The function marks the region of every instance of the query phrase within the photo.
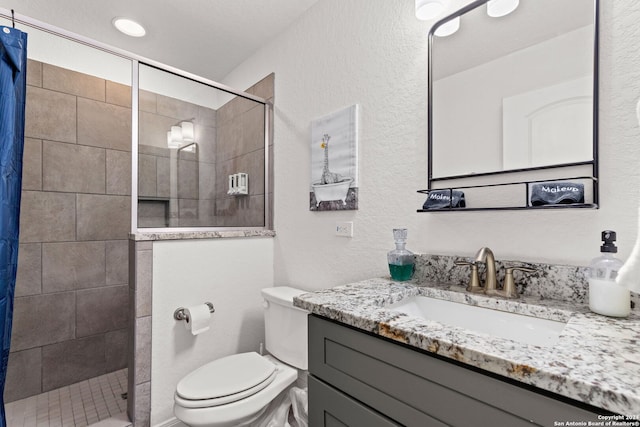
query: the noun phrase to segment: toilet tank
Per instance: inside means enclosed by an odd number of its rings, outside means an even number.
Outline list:
[[[278,359],[298,369],[307,370],[307,358],[308,350],[307,311],[293,306],[293,297],[309,291],[283,286],[278,287],[266,288],[262,290],[265,326],[265,345],[268,352]]]

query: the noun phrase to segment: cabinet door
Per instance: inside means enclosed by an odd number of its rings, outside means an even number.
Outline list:
[[[584,421],[598,421],[597,414],[551,396],[518,386],[467,368],[391,342],[346,326],[312,315],[309,319],[309,369],[311,374],[367,406],[391,418],[400,424],[414,427],[444,425],[460,427],[475,426],[491,426],[528,427],[532,425],[553,426],[556,422],[569,420]]]
[[[308,384],[309,400],[309,406],[308,410],[310,427],[397,427],[399,425],[375,411],[361,404],[355,400],[311,376],[310,375]]]

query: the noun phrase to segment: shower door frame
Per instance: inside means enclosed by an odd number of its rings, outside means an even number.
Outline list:
[[[139,117],[138,113],[139,101],[139,70],[140,64],[173,74],[243,98],[258,102],[264,106],[264,195],[265,199],[264,208],[264,226],[247,227],[249,226],[186,227],[138,228],[137,204],[138,196],[138,190],[137,181],[132,181],[131,234],[146,233],[164,233],[215,232],[236,230],[241,231],[250,231],[271,230],[271,201],[269,195],[270,178],[269,155],[269,150],[271,130],[271,121],[273,106],[271,102],[263,98],[241,91],[237,90],[225,85],[161,63],[138,57],[138,59],[126,58],[132,60],[132,178],[138,176],[138,159]]]

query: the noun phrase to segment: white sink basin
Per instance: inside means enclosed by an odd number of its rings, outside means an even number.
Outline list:
[[[464,328],[472,331],[479,332],[528,344],[543,346],[552,346],[557,342],[566,322],[544,319],[464,304],[422,296],[414,296],[388,306],[386,307],[391,310],[413,316],[435,321],[446,325]]]

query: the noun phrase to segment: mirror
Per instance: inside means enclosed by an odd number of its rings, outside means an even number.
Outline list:
[[[429,36],[429,189],[438,180],[583,165],[588,165],[588,174],[595,177],[597,157],[597,73],[597,0],[520,0],[517,8],[505,16],[492,17],[487,14],[487,0],[480,0],[473,3],[434,25]],[[459,29],[449,36],[438,36],[459,17]],[[559,171],[555,178],[565,177]]]

